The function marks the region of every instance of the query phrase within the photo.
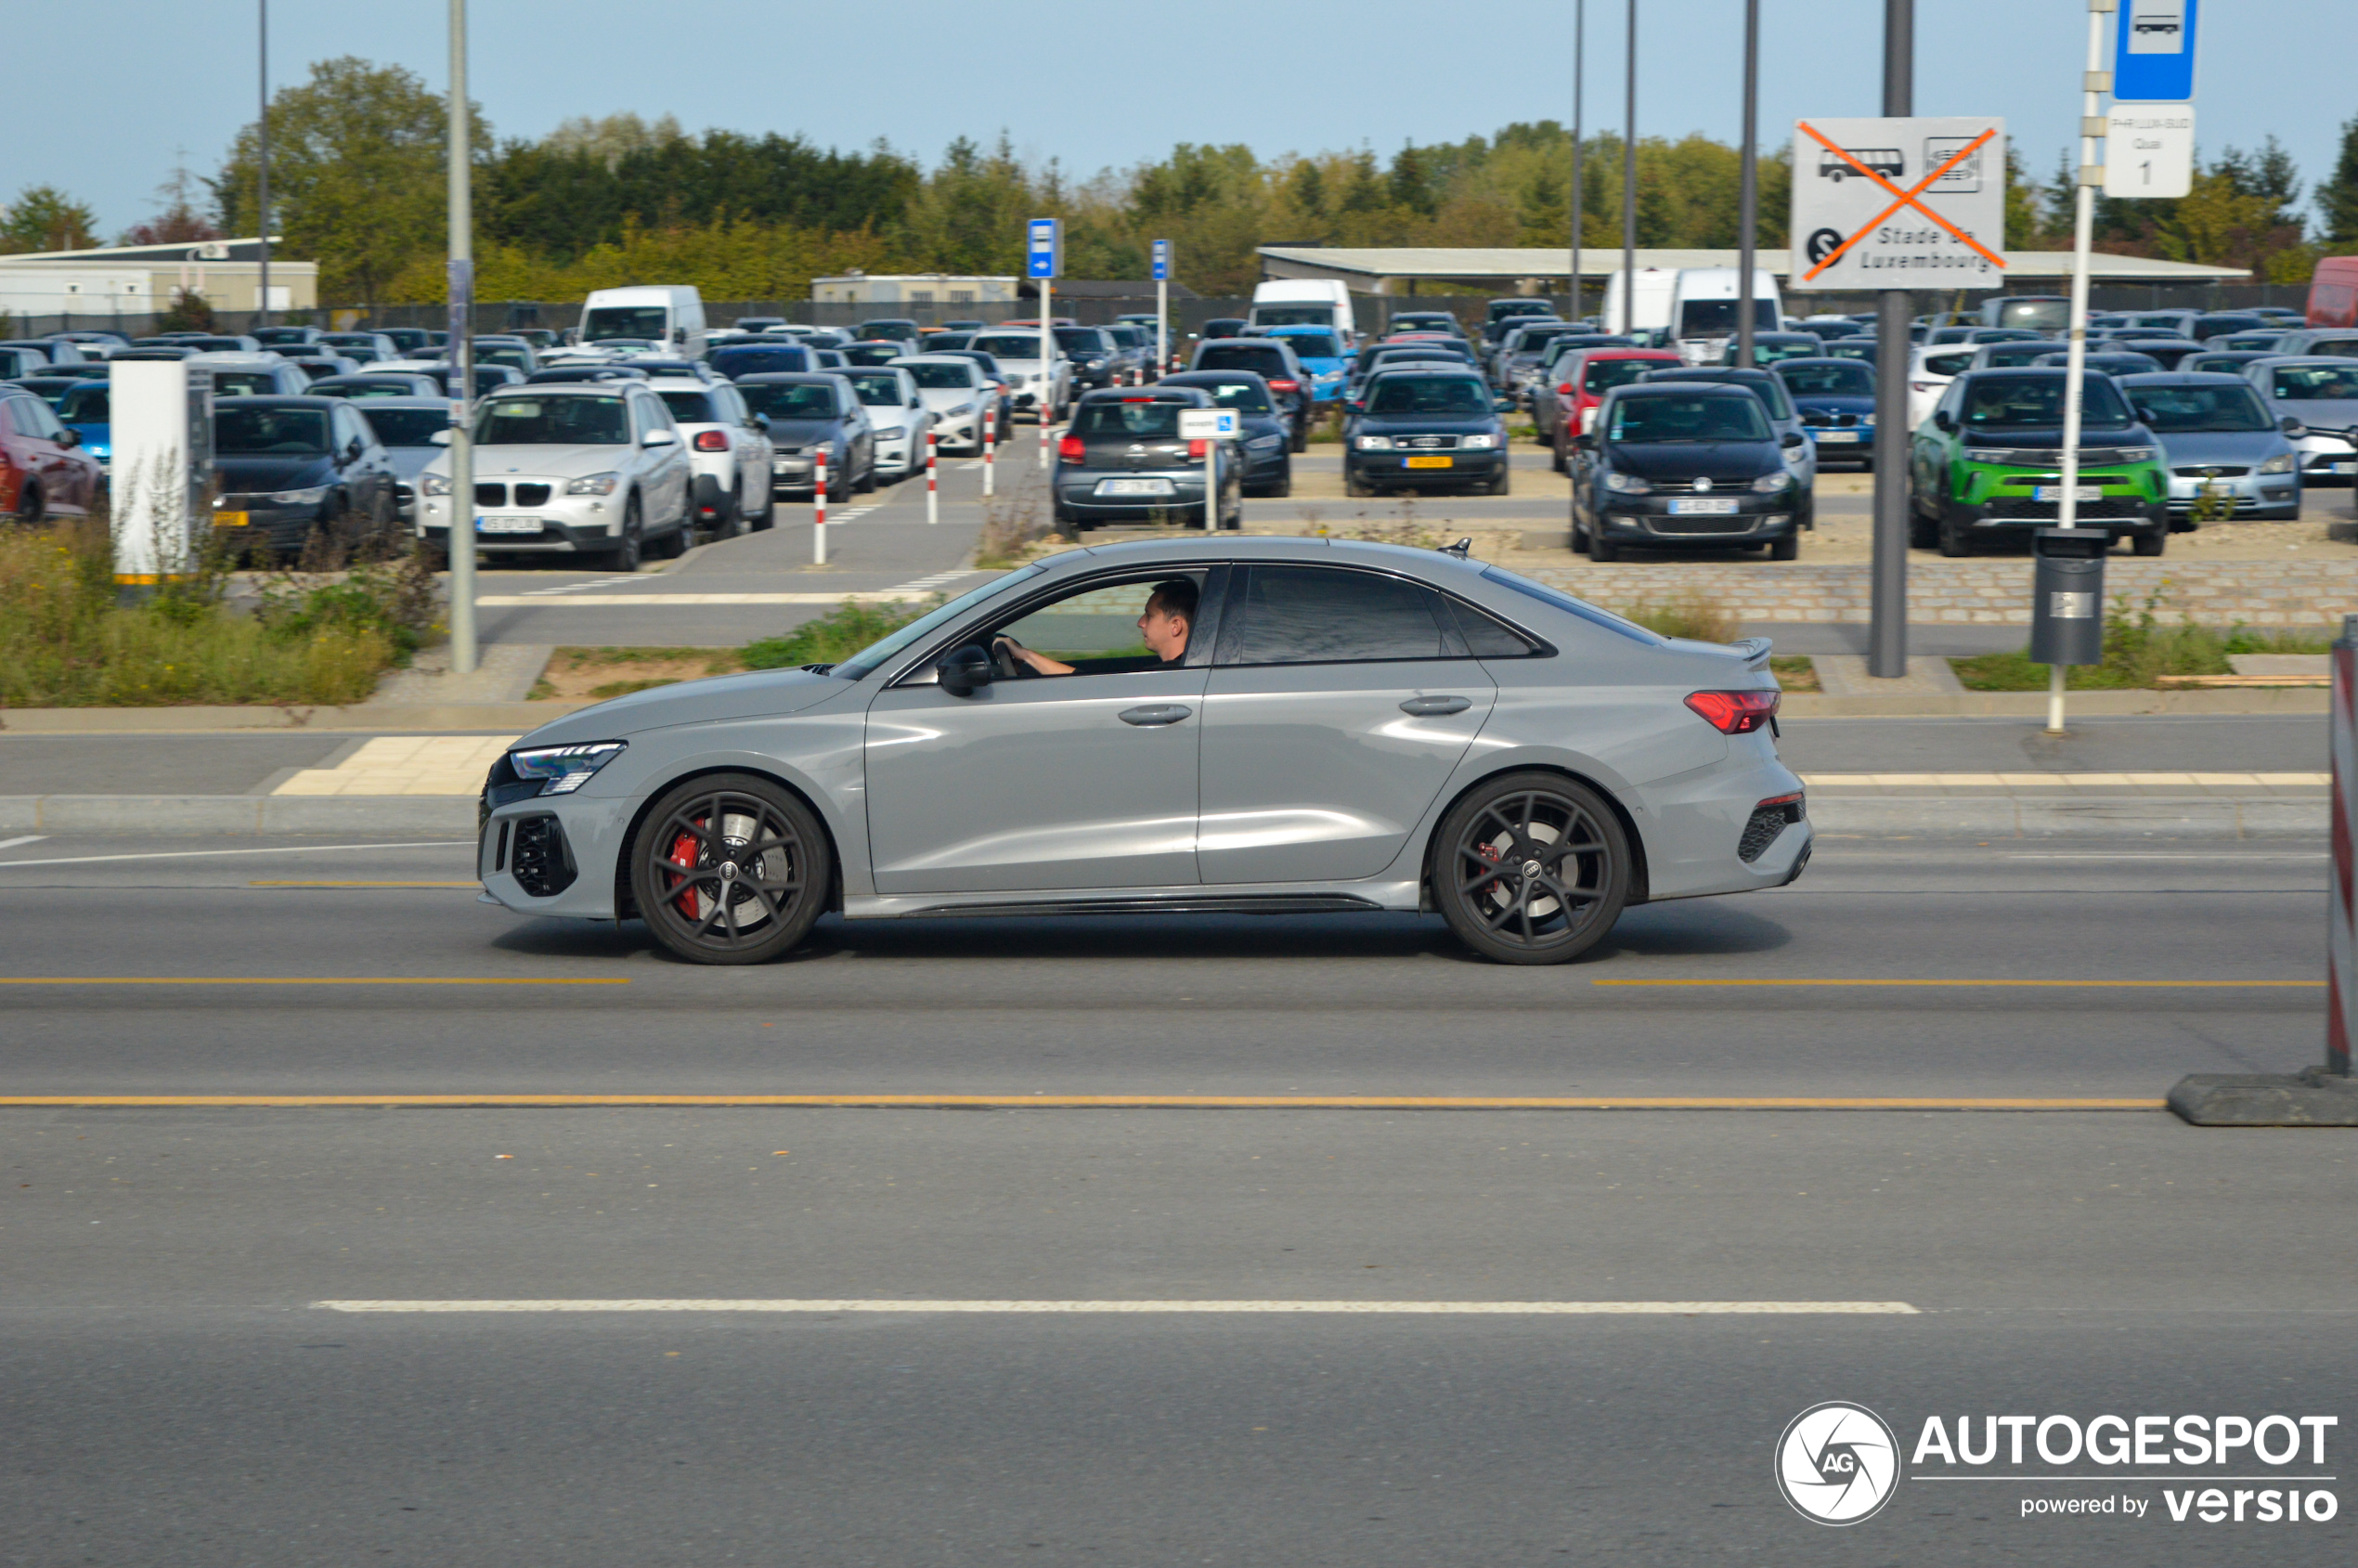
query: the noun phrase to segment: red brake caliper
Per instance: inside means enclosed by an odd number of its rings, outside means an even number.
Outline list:
[[[695,866],[698,862],[698,840],[693,835],[683,833],[677,836],[667,857],[676,865]],[[681,914],[692,921],[701,920],[701,916],[697,911],[693,883],[689,882],[675,902]]]

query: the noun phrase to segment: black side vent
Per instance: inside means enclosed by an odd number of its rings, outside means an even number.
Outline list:
[[[1746,863],[1755,862],[1790,824],[1803,821],[1805,801],[1797,797],[1791,800],[1768,803],[1756,808],[1746,823],[1738,846],[1739,859]]]
[[[557,819],[546,816],[525,819],[515,824],[512,873],[526,895],[540,898],[552,897],[567,889],[577,878],[577,871]]]

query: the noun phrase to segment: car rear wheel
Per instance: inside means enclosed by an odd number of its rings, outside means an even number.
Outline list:
[[[1504,775],[1477,787],[1446,813],[1435,836],[1430,874],[1436,902],[1454,932],[1473,950],[1497,962],[1522,965],[1561,964],[1590,949],[1612,928],[1626,901],[1632,856],[1617,815],[1591,789],[1558,774],[1527,771]]]
[[[801,941],[823,911],[833,881],[833,858],[818,823],[803,802],[771,782],[750,774],[724,774],[684,782],[661,797],[645,820],[630,849],[631,888],[638,910],[661,945],[684,960],[711,965],[746,965],[776,958]]]

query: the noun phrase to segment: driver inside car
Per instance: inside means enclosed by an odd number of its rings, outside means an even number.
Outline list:
[[[1177,669],[1185,658],[1199,592],[1194,579],[1173,578],[1156,583],[1136,623],[1143,641],[1159,664],[1150,667]],[[1077,667],[1025,647],[1014,638],[1002,632],[993,641],[993,653],[1004,660],[1012,660],[1029,674],[1058,676],[1075,674]]]

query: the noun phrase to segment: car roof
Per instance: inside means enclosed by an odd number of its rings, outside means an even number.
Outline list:
[[[1168,382],[1160,382],[1144,387],[1134,388],[1099,388],[1084,392],[1079,401],[1088,403],[1151,401],[1192,402],[1197,399],[1210,400],[1200,386],[1189,384],[1173,385]],[[1174,393],[1190,395],[1186,396],[1162,395]]]
[[[349,406],[360,408],[364,413],[371,409],[391,408],[411,410],[435,410],[447,413],[450,407],[450,400],[436,396],[409,396],[403,397],[369,399],[359,403],[344,400]]]
[[[1863,362],[1856,358],[1844,356],[1796,356],[1778,361],[1775,366],[1768,368],[1772,373],[1790,368],[1806,368],[1821,366],[1863,367]]]
[[[736,379],[734,385],[829,384],[845,382],[846,372],[831,370],[794,372],[784,371],[758,372]]]
[[[1647,381],[1626,383],[1609,390],[1608,396],[1635,395],[1675,395],[1690,394],[1698,387],[1717,386],[1750,395],[1751,388],[1747,383],[1707,375]]]
[[[1163,377],[1153,385],[1167,385],[1205,386],[1237,384],[1255,384],[1266,388],[1266,380],[1257,371],[1236,369],[1204,369],[1181,372]]]
[[[644,377],[622,377],[602,381],[507,383],[491,389],[485,398],[529,396],[610,395],[633,389],[646,390],[650,384]]]
[[[2231,385],[2247,387],[2250,384],[2245,377],[2223,372],[2208,372],[2164,370],[2154,372],[2142,372],[2119,379],[2123,384],[2148,385]]]
[[[260,394],[224,396],[215,400],[216,405],[260,406],[265,405],[312,408],[323,410],[356,407],[352,400],[298,394]]]

